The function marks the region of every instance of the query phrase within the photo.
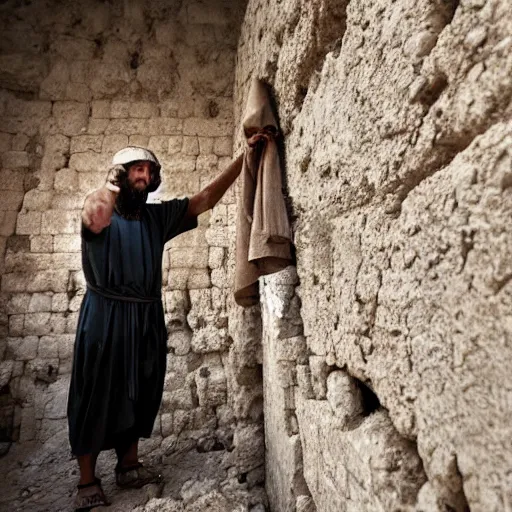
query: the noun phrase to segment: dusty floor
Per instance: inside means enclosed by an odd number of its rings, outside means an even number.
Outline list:
[[[116,487],[114,477],[115,455],[113,451],[103,452],[99,457],[97,475],[102,479],[105,492],[112,504],[108,509],[103,507],[92,509],[113,512],[129,511],[146,512],[154,511],[181,512],[264,512],[266,501],[264,490],[258,486],[248,491],[247,483],[240,483],[236,477],[229,478],[227,471],[221,468],[222,451],[201,453],[189,444],[170,446],[166,451],[160,447],[146,454],[151,447],[151,440],[141,443],[141,453],[145,462],[159,467],[164,477],[164,483],[159,485],[149,485],[139,490],[121,490]],[[0,511],[45,512],[71,511],[78,475],[76,461],[70,456],[66,431],[61,431],[43,445],[27,444],[13,445],[7,454],[0,458]]]

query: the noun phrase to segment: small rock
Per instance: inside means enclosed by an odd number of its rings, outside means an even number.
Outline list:
[[[216,480],[210,479],[206,479],[201,481],[189,480],[184,483],[180,491],[180,494],[185,504],[190,503],[207,494],[214,490],[217,486]]]
[[[468,33],[466,37],[464,42],[467,47],[475,49],[482,45],[485,41],[487,37],[487,29],[483,26],[479,26]]]

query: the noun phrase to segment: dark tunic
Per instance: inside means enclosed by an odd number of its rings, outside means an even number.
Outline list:
[[[197,219],[184,221],[189,199],[176,199],[158,204],[147,204],[140,220],[127,220],[114,212],[110,226],[97,235],[84,228],[82,232],[82,264],[88,287],[81,306],[75,342],[73,365],[68,402],[68,417],[71,451],[78,456],[113,448],[121,437],[128,435],[134,440],[140,437],[149,437],[161,402],[166,366],[166,330],[161,296],[162,280],[162,256],[165,243],[179,234],[197,226]]]

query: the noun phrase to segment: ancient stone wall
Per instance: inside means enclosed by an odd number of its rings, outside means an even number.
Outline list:
[[[280,2],[249,1],[239,43],[235,95],[235,126],[241,121],[251,77],[265,78],[273,92],[284,137],[287,187],[297,251],[297,269],[263,279],[261,302],[268,495],[275,511],[316,510],[323,512],[390,510],[443,511],[507,511],[512,505],[511,364],[510,286],[512,139],[512,11],[507,0],[351,0],[284,0]],[[242,135],[236,131],[235,148],[243,145]],[[241,314],[232,306],[230,317]]]
[[[80,212],[86,193],[104,184],[106,169],[114,152],[131,143],[153,148],[163,165],[163,185],[150,199],[156,201],[195,193],[230,163],[232,152],[232,101],[236,44],[244,3],[225,1],[83,2],[3,2],[0,7],[2,32],[0,64],[0,127],[1,175],[0,185],[2,300],[0,350],[0,441],[4,452],[13,441],[22,446],[29,442],[44,453],[43,443],[59,439],[65,442],[67,392],[78,312],[85,289],[80,256]],[[226,306],[225,252],[233,232],[226,227],[234,212],[234,194],[230,191],[212,214],[201,216],[199,228],[175,239],[165,251],[163,293],[169,337],[168,369],[162,406],[152,438],[143,445],[146,453],[161,446],[163,453],[184,445],[204,451],[225,450],[223,466],[253,485],[263,480],[261,441],[257,446],[258,457],[245,453],[245,445],[253,443],[252,432],[262,432],[261,370],[243,348],[232,349]],[[225,370],[233,358],[250,359],[242,387],[234,372]]]

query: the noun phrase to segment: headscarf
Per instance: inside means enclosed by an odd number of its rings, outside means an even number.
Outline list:
[[[149,193],[154,192],[161,185],[161,178],[160,174],[161,166],[155,154],[149,149],[137,146],[129,146],[122,149],[115,154],[112,160],[112,164],[108,172],[107,181],[119,187],[120,192],[116,200],[115,208],[117,212],[125,218],[131,220],[140,220],[143,207],[146,202]],[[151,163],[150,182],[144,191],[140,191],[131,187],[128,181],[129,167],[138,161],[148,161]]]

